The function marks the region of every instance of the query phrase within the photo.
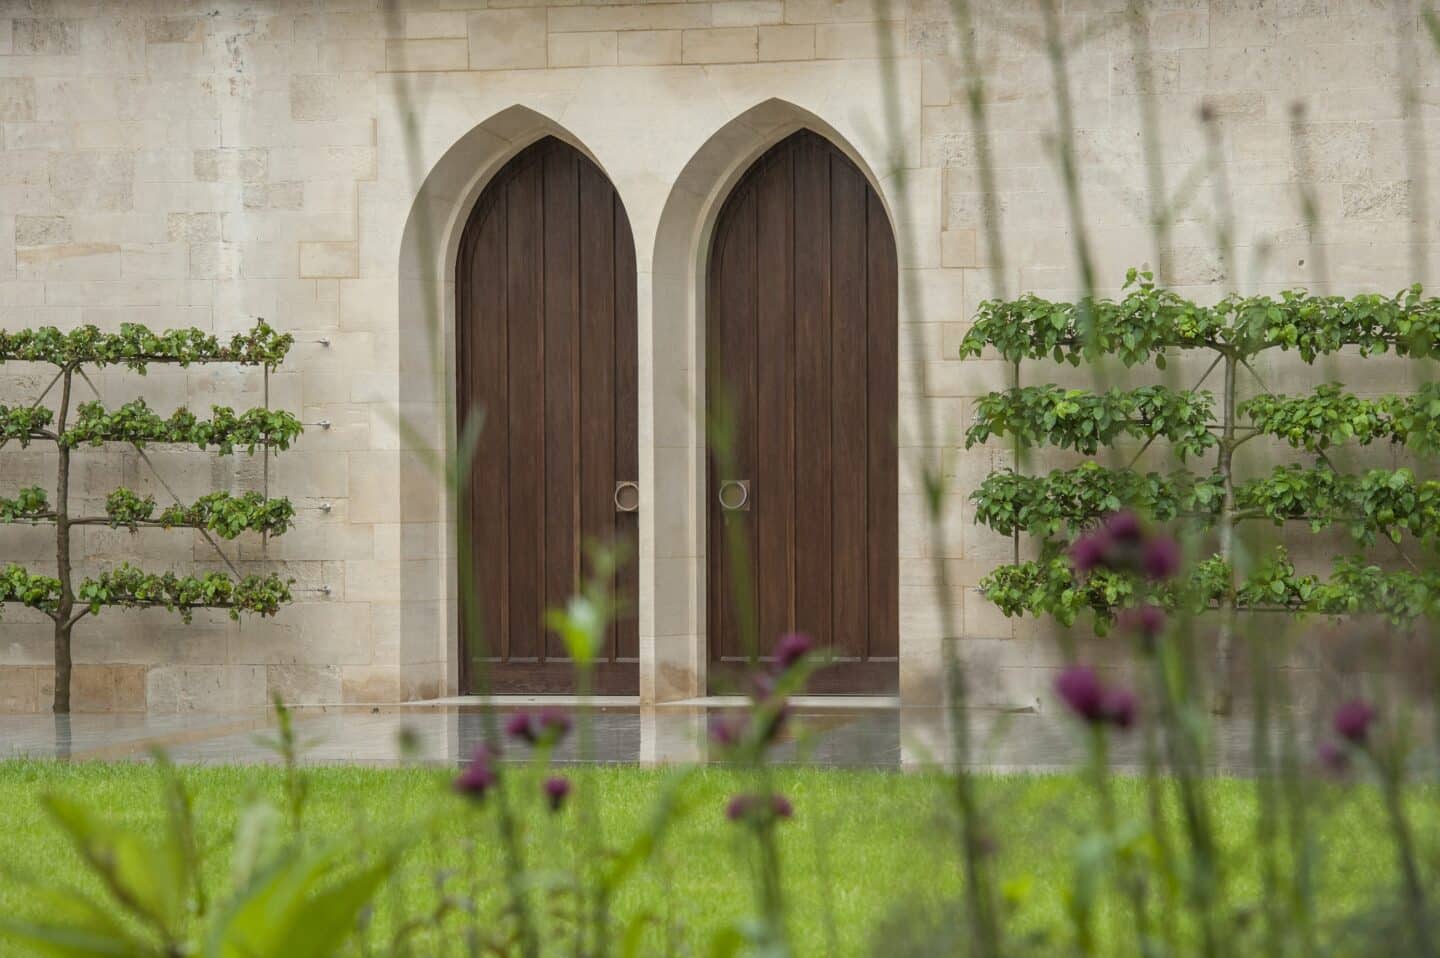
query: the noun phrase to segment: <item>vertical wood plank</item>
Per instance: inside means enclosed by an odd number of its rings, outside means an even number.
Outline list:
[[[716,402],[711,409],[730,420],[724,426],[730,440],[728,474],[719,474],[707,497],[716,501],[719,482],[727,479],[754,480],[755,449],[756,205],[754,192],[746,190],[728,216],[727,227],[715,250],[724,282],[718,285],[715,317],[718,328],[718,363],[710,367],[718,372]],[[754,625],[744,620],[741,607],[747,593],[754,596],[754,546],[749,511],[721,510],[717,504],[711,504],[718,522],[714,528],[723,562],[726,592],[720,595],[719,650],[725,659],[743,659],[753,651],[747,647]]]
[[[832,394],[831,447],[833,627],[833,653],[838,657],[855,660],[865,655],[867,626],[868,521],[866,440],[867,436],[867,300],[866,211],[868,186],[859,171],[843,156],[831,154],[831,271],[833,291],[832,318]]]
[[[794,137],[794,191],[795,403],[795,456],[796,628],[812,633],[822,648],[832,644],[832,502],[830,490],[831,461],[831,267],[830,180],[829,145],[814,134],[802,133]]]
[[[898,268],[893,231],[879,198],[872,189],[868,195],[867,226],[868,297],[867,336],[867,391],[869,416],[867,421],[869,574],[869,656],[879,658],[899,657],[898,566]]]
[[[473,415],[484,417],[466,488],[469,542],[463,545],[471,549],[473,580],[460,586],[468,590],[465,613],[475,616],[482,646],[471,651],[472,655],[493,658],[505,648],[508,598],[508,508],[506,243],[507,239],[506,203],[491,201],[476,211],[477,223],[467,229],[462,246],[457,321],[460,331],[459,361],[461,384],[457,397],[461,430]]]
[[[614,523],[613,486],[616,475],[614,456],[615,415],[615,311],[614,192],[602,173],[587,161],[582,164],[579,183],[581,323],[580,388],[584,399],[580,440],[581,528],[582,541],[604,543],[612,538]],[[613,635],[608,635],[603,657],[613,657]]]
[[[580,336],[578,172],[575,151],[556,146],[541,155],[542,190],[544,357],[544,410],[542,418],[545,437],[544,504],[545,608],[563,608],[578,582],[579,529],[578,442],[580,415],[577,392]],[[545,658],[562,658],[567,655],[562,638],[551,630],[543,629]]]
[[[508,354],[510,529],[510,618],[506,659],[537,660],[543,651],[543,609],[546,585],[544,492],[546,487],[544,325],[542,269],[538,268],[544,254],[542,163],[531,161],[516,172],[506,187],[508,208],[507,273],[509,335]]]
[[[794,628],[795,562],[795,461],[795,308],[792,284],[794,264],[794,171],[792,151],[786,150],[770,159],[758,173],[754,187],[757,198],[756,357],[757,404],[753,518],[756,544],[755,562],[760,651],[769,649],[779,635]]]
[[[638,422],[638,364],[636,263],[633,231],[620,199],[607,182],[612,202],[614,227],[614,309],[615,481],[637,481],[639,477]],[[638,624],[639,559],[638,554],[638,513],[613,513],[617,539],[624,545],[628,558],[618,572],[616,582],[617,597],[626,604],[616,625],[615,656],[622,661],[638,661],[639,651]],[[643,496],[653,494],[642,489]]]

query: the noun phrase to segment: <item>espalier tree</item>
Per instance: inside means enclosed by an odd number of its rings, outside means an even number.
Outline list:
[[[40,486],[18,489],[11,499],[0,495],[0,523],[52,523],[55,529],[55,575],[39,574],[13,563],[0,568],[0,603],[20,603],[46,614],[54,623],[55,713],[69,712],[73,629],[80,620],[107,607],[160,607],[177,612],[188,622],[194,608],[225,608],[235,620],[243,612],[272,616],[290,597],[290,581],[273,574],[234,576],[213,572],[198,576],[148,573],[125,563],[75,584],[72,569],[72,537],[76,527],[101,525],[135,531],[142,527],[198,529],[230,540],[247,531],[278,535],[290,527],[294,510],[287,499],[267,499],[257,493],[214,492],[191,502],[160,507],[153,498],[119,487],[107,496],[103,515],[73,515],[70,492],[72,457],[84,447],[123,442],[141,448],[150,444],[191,444],[226,455],[242,449],[251,454],[263,446],[285,450],[301,431],[301,424],[289,413],[258,408],[238,413],[224,406],[212,406],[210,419],[201,419],[184,407],[163,418],[139,398],[112,409],[99,401],[75,402],[75,393],[81,381],[94,390],[85,368],[120,365],[143,375],[149,366],[229,363],[273,369],[283,360],[294,340],[261,322],[226,342],[196,328],[155,333],[137,324],[123,324],[117,334],[87,326],[63,333],[52,327],[0,333],[0,363],[22,362],[50,365],[58,369],[43,395],[28,405],[0,406],[0,444],[54,443],[57,451],[54,500]],[[59,403],[53,410],[42,403],[59,387]]]
[[[1119,301],[1052,302],[1033,296],[983,303],[959,350],[963,359],[992,349],[1011,363],[1045,359],[1076,366],[1109,357],[1129,367],[1148,364],[1164,370],[1168,353],[1197,349],[1214,354],[1204,379],[1189,391],[1154,385],[1093,391],[1036,384],[981,396],[965,439],[968,447],[1004,434],[1023,447],[1048,446],[1092,455],[1120,440],[1139,442],[1141,451],[1162,440],[1179,459],[1179,467],[1164,474],[1127,467],[1111,468],[1094,461],[1036,476],[1009,470],[993,473],[972,494],[976,521],[1004,535],[1040,537],[1039,558],[1005,564],[983,578],[979,589],[1006,614],[1050,615],[1067,628],[1087,614],[1100,635],[1123,609],[1147,602],[1180,614],[1217,613],[1218,709],[1228,708],[1231,649],[1238,611],[1265,610],[1327,614],[1380,613],[1399,626],[1440,610],[1440,573],[1405,556],[1404,547],[1440,548],[1440,481],[1418,477],[1407,467],[1347,471],[1333,457],[1338,446],[1386,443],[1425,457],[1440,450],[1440,384],[1428,382],[1408,394],[1362,398],[1331,382],[1299,395],[1276,394],[1267,387],[1253,361],[1269,350],[1292,351],[1306,364],[1342,351],[1426,359],[1440,354],[1440,301],[1413,287],[1396,295],[1313,296],[1297,291],[1271,296],[1228,296],[1213,306],[1196,305],[1132,269]],[[1201,533],[1202,556],[1186,576],[1151,584],[1103,567],[1078,573],[1066,546],[1122,508],[1159,521],[1180,521]],[[1346,529],[1355,548],[1335,558],[1329,576],[1299,575],[1282,545],[1251,554],[1239,546],[1238,529],[1243,522],[1306,523],[1315,533],[1332,526]],[[1285,443],[1314,457],[1309,465],[1282,465],[1244,479],[1236,475],[1235,451],[1261,439]],[[1368,558],[1381,538],[1393,543],[1404,567],[1390,571]],[[1219,397],[1200,386],[1211,380],[1219,384]]]

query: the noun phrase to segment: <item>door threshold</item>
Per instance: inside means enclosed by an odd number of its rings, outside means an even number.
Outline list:
[[[796,708],[817,709],[857,710],[862,709],[891,710],[900,708],[901,703],[899,697],[894,695],[792,695],[787,701]],[[749,706],[753,701],[746,695],[715,695],[658,703],[655,708],[677,708],[682,707],[725,708]]]
[[[512,707],[530,705],[572,706],[591,705],[599,707],[638,707],[641,703],[638,695],[595,695],[583,697],[573,694],[497,694],[488,696],[476,695],[461,695],[420,701],[411,704],[419,706],[444,707],[471,706]]]

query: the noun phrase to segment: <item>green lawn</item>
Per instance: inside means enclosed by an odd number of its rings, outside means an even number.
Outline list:
[[[776,784],[794,803],[796,815],[781,828],[791,932],[799,954],[929,955],[941,951],[929,934],[959,934],[958,875],[945,782],[932,775],[817,769],[776,770]],[[401,833],[402,825],[435,815],[437,827],[411,844],[399,882],[381,895],[375,923],[387,927],[396,908],[412,914],[431,903],[436,872],[465,867],[469,837],[476,837],[481,860],[497,857],[492,819],[450,794],[448,773],[433,770],[326,767],[309,770],[309,835],[348,835],[376,844]],[[745,786],[739,772],[710,768],[694,771],[682,787],[685,811],[654,862],[626,887],[615,908],[621,917],[647,911],[666,916],[686,942],[705,943],[723,925],[753,910],[743,831],[723,816],[727,797]],[[1071,954],[1064,904],[1079,838],[1092,825],[1091,793],[1070,776],[986,777],[981,785],[1002,878],[1016,902],[1011,931],[1049,933],[1054,954]],[[52,789],[80,797],[117,818],[147,826],[160,821],[158,772],[142,764],[0,762],[0,862],[11,875],[41,875],[99,893],[61,833],[51,825],[37,798]],[[1316,786],[1320,883],[1327,921],[1335,921],[1393,883],[1392,853],[1373,792]],[[282,773],[269,767],[183,768],[210,851],[206,867],[221,888],[237,809],[258,792],[279,799]],[[599,802],[603,832],[616,845],[637,832],[670,772],[613,767],[576,772],[576,792]],[[1210,787],[1210,805],[1227,850],[1227,894],[1237,912],[1258,895],[1252,789],[1245,781],[1219,780]],[[537,804],[526,810],[526,844],[533,856],[557,866],[584,848],[574,808],[552,817]],[[1141,782],[1122,778],[1115,787],[1121,821],[1139,820],[1143,813]],[[22,884],[7,876],[0,885],[0,913],[26,914],[27,897]],[[1413,808],[1422,841],[1430,842],[1440,821],[1432,794]],[[1111,908],[1106,954],[1124,951],[1125,912]],[[429,943],[419,954],[462,954],[455,935],[444,943]],[[657,931],[641,953],[663,954]],[[697,944],[682,953],[705,953]]]

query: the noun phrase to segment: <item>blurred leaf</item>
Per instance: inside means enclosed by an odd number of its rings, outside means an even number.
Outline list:
[[[45,914],[45,921],[29,921],[12,917],[0,918],[0,936],[29,948],[31,953],[58,958],[148,958],[164,955],[163,950],[133,937],[108,909],[71,890],[35,888],[26,892],[37,912]]]
[[[191,861],[173,824],[166,832],[163,843],[154,846],[138,833],[122,826],[102,821],[91,810],[64,796],[50,795],[44,801],[51,814],[68,834],[91,869],[101,878],[116,901],[123,907],[173,940],[181,938],[181,925],[188,912],[188,892],[193,878],[189,870]]]

